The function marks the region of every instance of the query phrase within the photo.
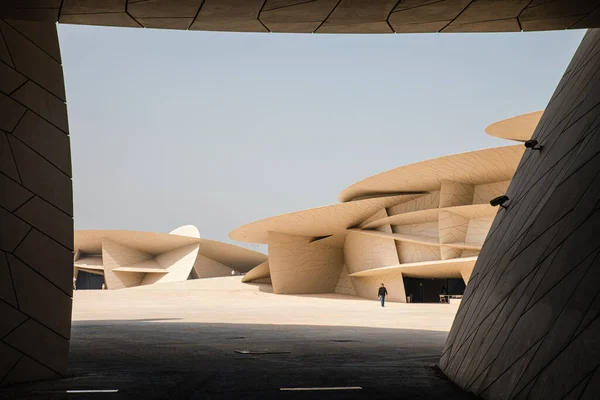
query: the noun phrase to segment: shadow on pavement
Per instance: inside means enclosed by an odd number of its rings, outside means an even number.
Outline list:
[[[73,323],[68,376],[58,381],[16,385],[0,389],[0,398],[65,399],[83,398],[106,399],[244,399],[284,398],[323,399],[353,398],[384,399],[391,398],[451,400],[473,398],[440,376],[433,368],[439,359],[447,334],[443,332],[400,329],[283,325],[185,323],[145,320],[123,321],[86,321]],[[333,387],[357,387],[363,390],[339,391],[280,391],[281,388]],[[118,393],[65,394],[65,390],[118,389]]]

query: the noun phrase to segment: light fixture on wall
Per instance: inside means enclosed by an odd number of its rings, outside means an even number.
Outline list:
[[[490,205],[494,207],[499,206],[505,209],[509,208],[503,204],[509,200],[509,197],[505,195],[503,195],[495,198],[490,201]]]
[[[524,144],[526,148],[533,150],[540,150],[544,147],[542,145],[538,146],[538,141],[534,139],[533,139],[526,141]]]

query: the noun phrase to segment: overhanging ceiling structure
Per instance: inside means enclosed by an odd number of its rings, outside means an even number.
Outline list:
[[[557,0],[553,1],[509,0],[480,1],[462,0],[382,0],[378,1],[352,0],[48,0],[22,0],[12,7],[5,5],[4,15],[12,18],[73,24],[112,26],[120,27],[243,32],[339,33],[413,33],[436,32],[509,32],[592,28],[600,25],[600,12],[595,1]]]
[[[69,131],[62,65],[55,23],[244,32],[359,33],[476,32],[506,32],[600,28],[600,8],[596,0],[400,0],[396,1],[318,0],[11,0],[0,2],[0,252],[0,384],[56,378],[66,374],[72,297],[73,213]],[[600,357],[596,343],[600,333],[600,275],[597,270],[598,240],[594,230],[599,224],[600,171],[600,77],[600,29],[587,32],[532,136],[544,149],[526,152],[508,189],[511,207],[495,220],[476,265],[440,363],[442,370],[462,387],[489,399],[522,398],[595,398],[600,386]],[[264,275],[265,265],[256,275]]]

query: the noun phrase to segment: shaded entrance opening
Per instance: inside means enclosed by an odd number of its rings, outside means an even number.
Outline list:
[[[95,274],[80,270],[79,270],[77,274],[76,287],[77,290],[84,290],[101,289],[104,282],[104,276],[99,274]]]
[[[446,295],[463,295],[466,286],[463,280],[459,278],[442,279],[422,278],[407,278],[403,278],[406,295],[411,297],[411,303],[440,303],[440,294],[443,288],[447,289]]]

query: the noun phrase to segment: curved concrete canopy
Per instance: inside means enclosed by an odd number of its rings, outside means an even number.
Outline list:
[[[266,261],[252,269],[246,273],[242,279],[242,282],[246,283],[254,281],[260,279],[269,278],[270,276],[269,262]]]
[[[0,6],[0,14],[9,18],[74,24],[192,30],[251,32],[340,33],[407,33],[430,32],[510,32],[593,28],[598,26],[597,5],[595,1],[552,1],[548,2],[521,0],[475,1],[465,0],[442,0],[438,1],[404,0],[357,1],[353,0],[323,0],[315,1],[293,0],[70,0],[22,0]]]
[[[440,260],[408,263],[365,270],[350,274],[351,277],[359,277],[382,276],[389,274],[393,274],[402,273],[403,276],[408,277],[431,278],[460,278],[462,269],[472,268],[478,257],[465,257],[446,260]]]
[[[542,116],[544,111],[543,110],[525,114],[524,114],[496,122],[488,126],[485,130],[487,134],[495,137],[523,142],[529,140],[532,136]]]
[[[258,265],[267,261],[268,255],[245,248],[230,244],[212,240],[202,239],[200,247],[200,253],[205,256],[230,267],[237,271],[244,273],[249,271]]]
[[[372,229],[388,225],[403,225],[437,221],[439,217],[439,213],[444,211],[454,213],[469,218],[477,218],[496,215],[497,209],[487,204],[473,204],[471,205],[455,206],[451,207],[428,209],[398,214],[375,220],[365,224],[360,228],[367,229]]]
[[[177,228],[169,233],[169,234],[173,235],[186,236],[196,238],[200,238],[200,234],[198,229],[195,226],[191,225],[186,225]]]
[[[382,192],[397,191],[429,191],[439,189],[441,182],[447,181],[475,185],[507,180],[511,179],[525,150],[522,145],[480,150],[442,157],[412,164],[393,169],[367,178],[354,184],[343,190],[339,196],[340,202],[348,202],[358,197]]]
[[[234,269],[240,272],[246,272],[261,263],[267,260],[267,256],[261,253],[234,245],[206,239],[201,239],[196,227],[188,225],[176,229],[170,233],[143,232],[123,230],[83,230],[75,231],[74,240],[74,249],[84,254],[93,254],[98,255],[102,253],[102,242],[104,238],[136,250],[153,255],[158,255],[177,248],[193,244],[200,244],[199,253]],[[77,264],[84,264],[84,259],[80,259]]]
[[[337,235],[340,240],[328,240],[330,245],[341,245],[347,229],[356,226],[373,215],[376,211],[419,196],[421,194],[411,194],[386,197],[381,197],[331,205],[299,211],[268,218],[242,226],[233,231],[229,235],[231,239],[245,242],[266,244],[268,240],[268,231],[274,231],[291,235],[308,236],[318,238]]]
[[[482,245],[481,243],[458,242],[444,243],[440,243],[439,238],[426,236],[384,232],[373,230],[351,229],[349,231],[378,237],[392,239],[396,241],[423,245],[426,246],[439,247],[440,245],[457,249],[480,250]]]
[[[86,254],[102,254],[102,243],[103,239],[107,239],[148,254],[157,255],[182,246],[193,244],[200,243],[201,239],[197,238],[166,233],[147,232],[143,232],[123,230],[79,230],[74,232],[74,249]]]

